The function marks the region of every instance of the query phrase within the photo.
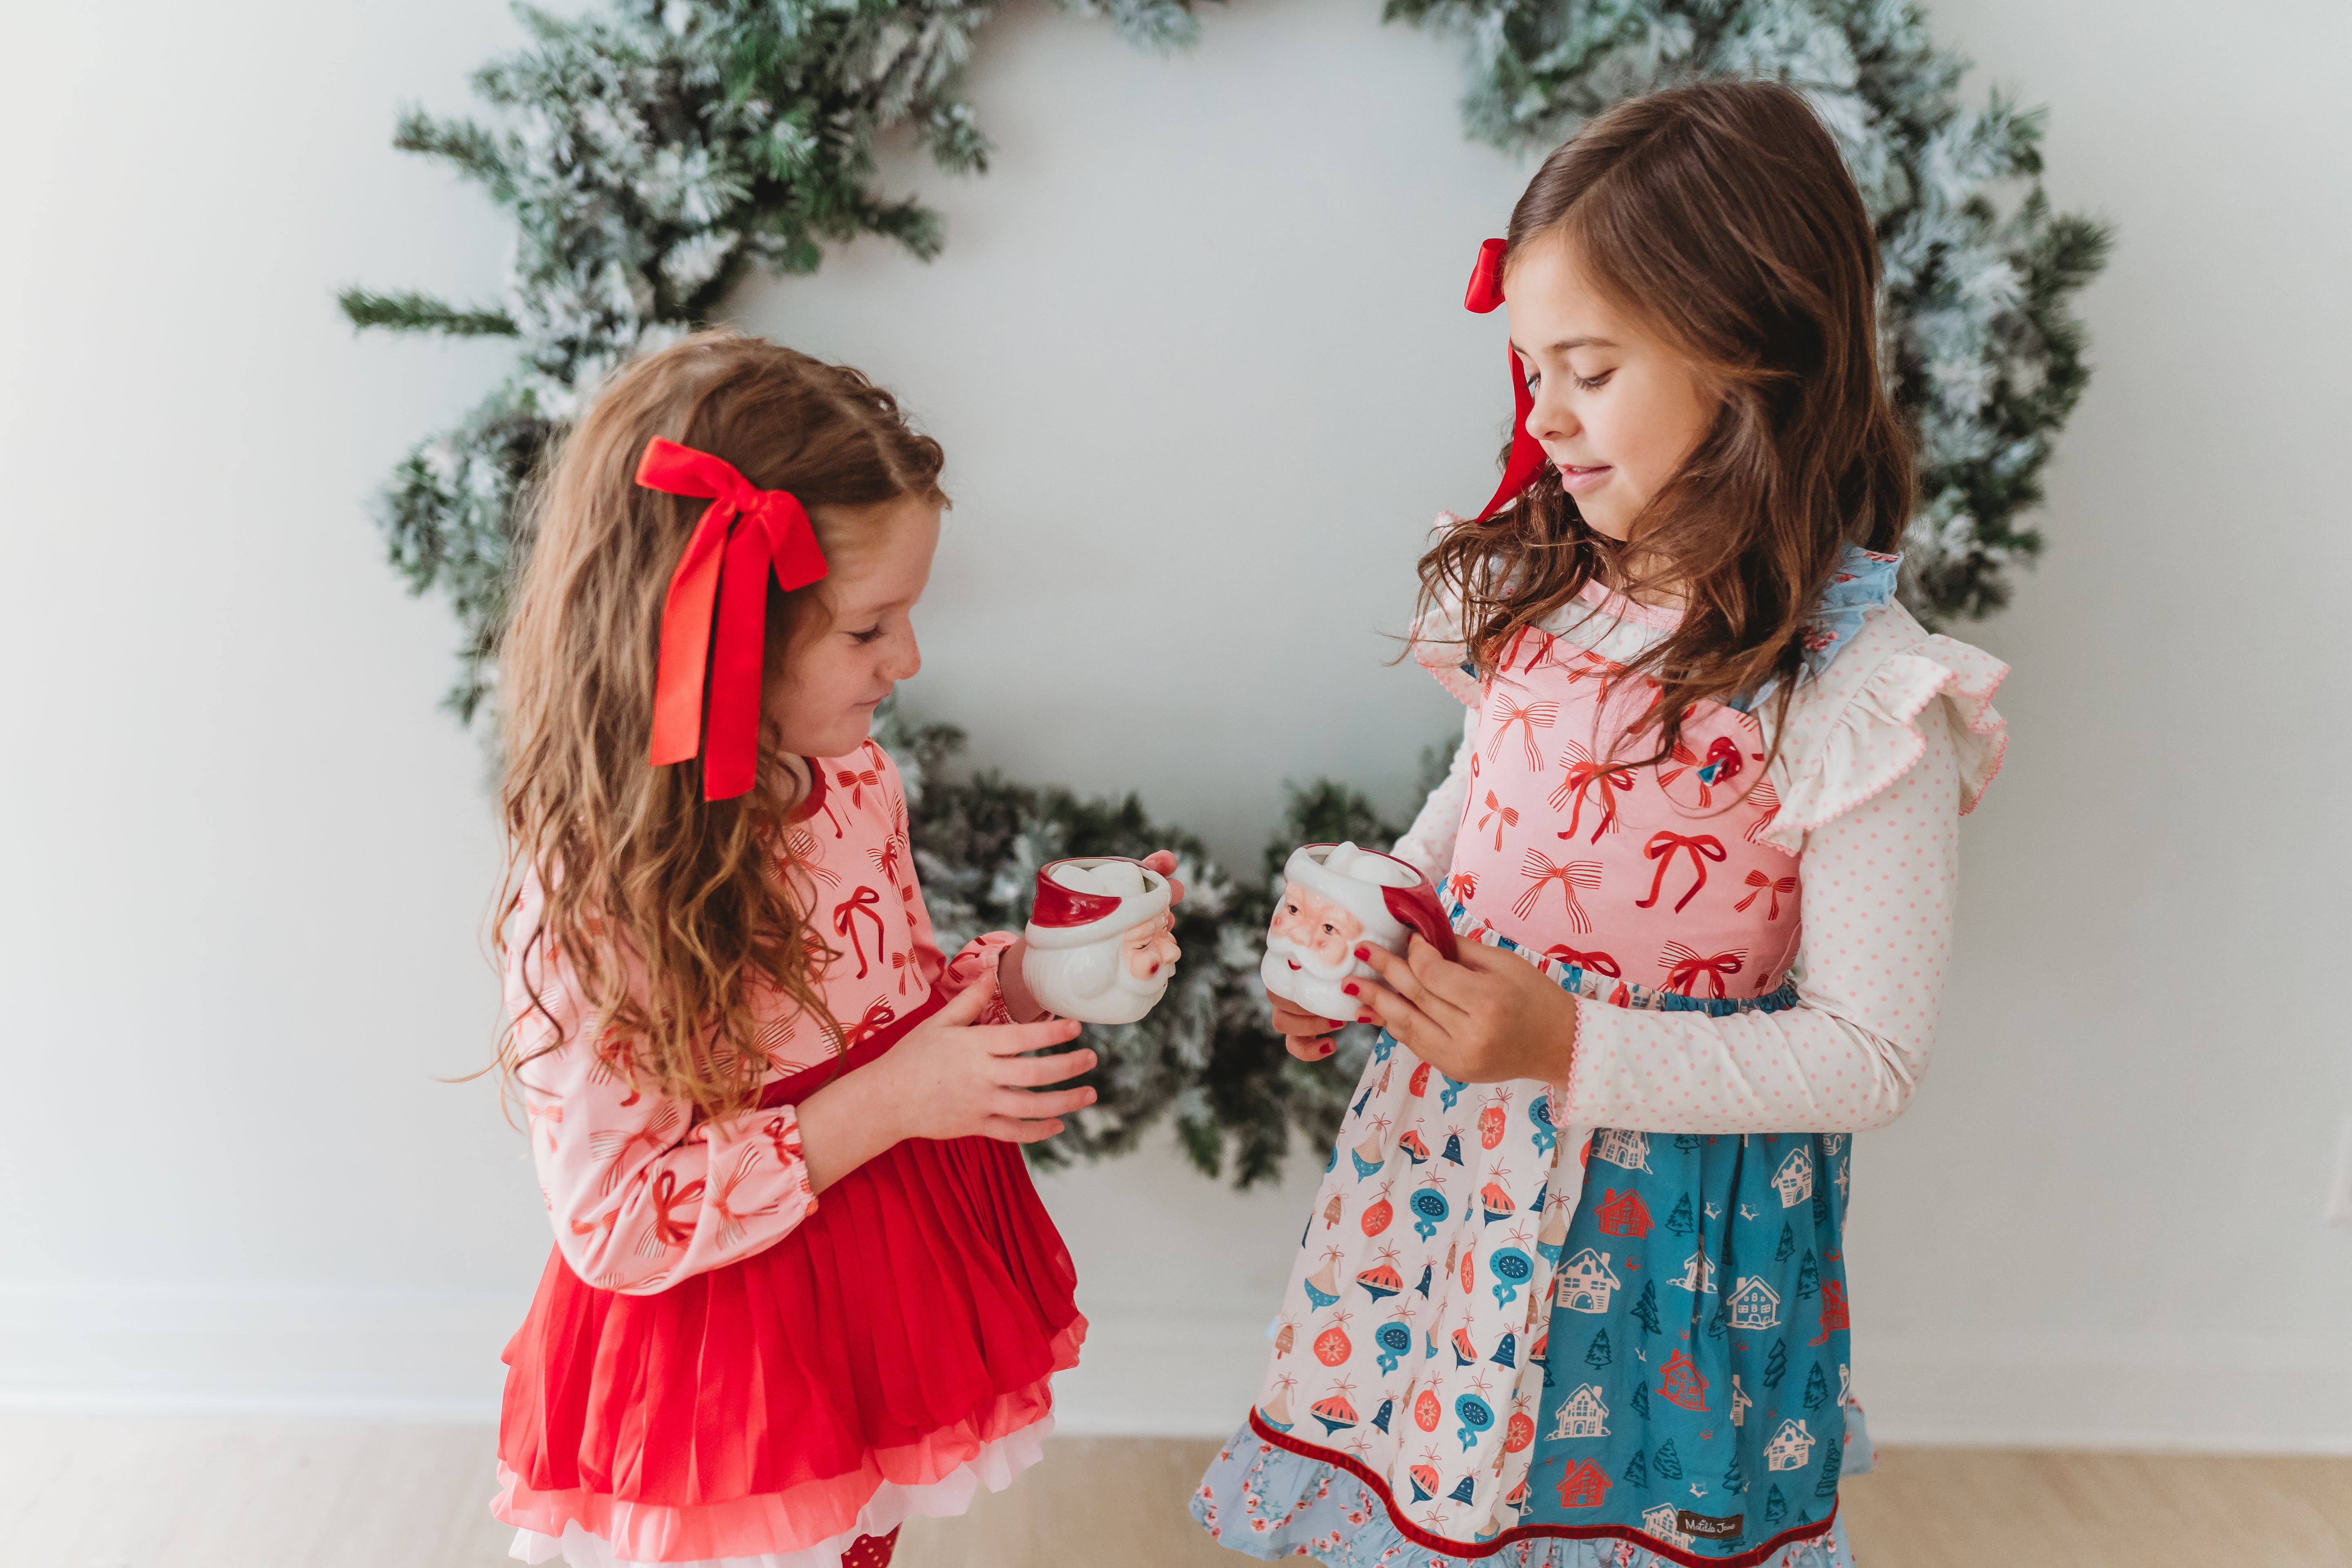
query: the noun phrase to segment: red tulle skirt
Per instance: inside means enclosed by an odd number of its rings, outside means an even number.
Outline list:
[[[849,1531],[880,1486],[927,1487],[1050,1413],[1049,1376],[1075,1363],[1086,1326],[1074,1303],[1075,1268],[1013,1143],[972,1138],[905,1141],[835,1183],[799,1227],[763,1252],[647,1295],[619,1294],[583,1284],[557,1252],[550,1258],[528,1318],[510,1343],[500,1431],[501,1518],[553,1536],[575,1521],[634,1561],[693,1561],[797,1550]],[[768,1086],[762,1106],[791,1103],[882,1055],[940,1003],[928,1005],[852,1050],[843,1062]]]

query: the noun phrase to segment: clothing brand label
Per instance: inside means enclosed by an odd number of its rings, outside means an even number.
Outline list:
[[[1709,1540],[1730,1540],[1738,1538],[1742,1532],[1745,1514],[1717,1517],[1704,1515],[1680,1510],[1677,1516],[1677,1530],[1695,1538]]]

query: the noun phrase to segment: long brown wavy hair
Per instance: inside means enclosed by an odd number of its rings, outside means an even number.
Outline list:
[[[1486,522],[1452,525],[1420,561],[1421,610],[1458,595],[1468,656],[1487,673],[1523,629],[1545,620],[1593,579],[1632,595],[1679,598],[1683,616],[1673,633],[1633,663],[1660,687],[1638,733],[1657,726],[1657,752],[1635,766],[1666,758],[1693,704],[1752,694],[1778,679],[1774,744],[1801,658],[1801,632],[1848,542],[1885,552],[1898,542],[1915,500],[1911,441],[1889,400],[1877,364],[1876,291],[1881,264],[1870,217],[1831,137],[1801,95],[1773,82],[1717,80],[1629,100],[1595,118],[1543,163],[1515,208],[1507,237],[1506,268],[1533,243],[1566,243],[1609,300],[1680,353],[1721,398],[1711,428],[1637,518],[1624,544],[1587,526],[1550,464],[1510,508]]]
[[[728,460],[758,488],[791,490],[809,510],[829,560],[869,544],[877,506],[913,495],[942,503],[940,446],[909,427],[895,399],[859,373],[744,335],[715,331],[696,335],[624,367],[562,446],[531,510],[531,543],[500,651],[499,691],[506,760],[501,805],[509,854],[502,909],[531,880],[545,899],[540,920],[522,934],[527,984],[558,955],[572,968],[604,1063],[634,1084],[688,1102],[709,1118],[752,1102],[768,1065],[754,1043],[753,994],[771,987],[841,1040],[815,983],[830,950],[794,900],[782,822],[803,785],[765,726],[755,788],[738,799],[705,802],[699,760],[655,768],[647,760],[663,610],[669,579],[708,502],[640,488],[633,476],[648,442],[658,435]],[[823,582],[785,595],[771,582],[766,654],[770,693],[801,637],[829,624]],[[509,1024],[499,1050],[507,1079],[569,1037],[533,988],[531,1007]],[[532,1012],[557,1027],[547,1043],[526,1052],[518,1042]],[[499,931],[501,960],[517,933]]]

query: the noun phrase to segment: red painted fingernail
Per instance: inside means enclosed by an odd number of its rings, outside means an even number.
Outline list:
[[[1369,962],[1369,946],[1360,945],[1354,949],[1354,957],[1360,962]]]
[[[1370,1012],[1364,1012],[1358,1016],[1357,1022],[1366,1024],[1376,1023],[1376,1019]]]
[[[1342,988],[1344,993],[1350,995],[1360,994],[1358,986],[1352,983],[1345,983]]]
[[[1328,1055],[1336,1048],[1333,1043],[1327,1041],[1323,1044],[1322,1050],[1322,1054]]]

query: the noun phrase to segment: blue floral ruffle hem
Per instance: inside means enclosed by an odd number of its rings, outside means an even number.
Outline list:
[[[1261,1562],[1305,1555],[1330,1568],[1679,1568],[1690,1559],[1620,1538],[1591,1539],[1532,1536],[1475,1549],[1479,1555],[1452,1556],[1431,1551],[1402,1535],[1375,1489],[1338,1466],[1267,1444],[1245,1425],[1218,1454],[1191,1500],[1192,1517],[1221,1544]],[[1781,1550],[1759,1568],[1853,1568],[1855,1560],[1840,1521],[1825,1535]],[[1847,1475],[1865,1473],[1874,1455],[1861,1407],[1846,1405]]]

